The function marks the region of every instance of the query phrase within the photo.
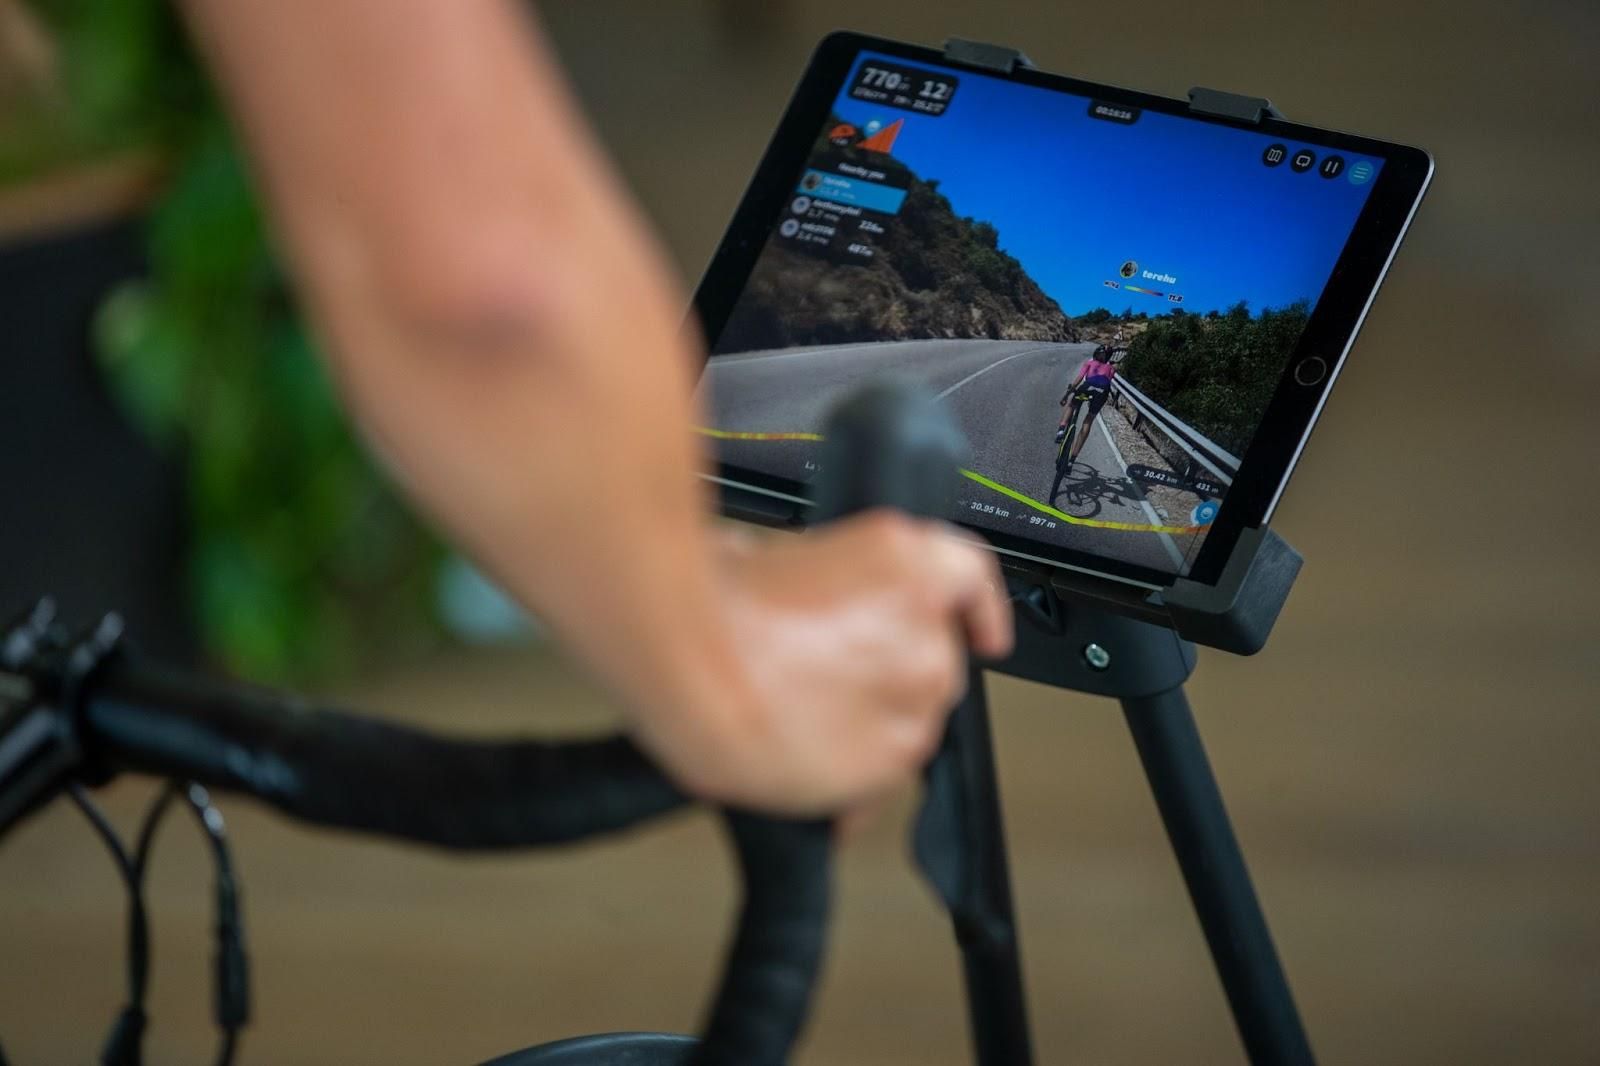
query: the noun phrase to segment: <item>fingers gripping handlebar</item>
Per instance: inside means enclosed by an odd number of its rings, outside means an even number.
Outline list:
[[[683,805],[688,799],[624,737],[578,742],[495,742],[452,739],[306,704],[277,694],[203,682],[149,667],[115,650],[103,632],[72,647],[38,615],[12,629],[10,644],[0,649],[0,678],[23,694],[8,708],[3,689],[0,698],[0,831],[73,779],[126,770],[187,779],[260,798],[288,815],[309,822],[466,850],[557,844],[625,828]],[[729,810],[725,815],[744,883],[744,903],[718,991],[691,1062],[698,1066],[776,1066],[786,1061],[806,1016],[822,956],[831,885],[831,825],[824,821],[794,821]],[[882,505],[933,516],[951,500],[966,442],[950,416],[925,393],[910,384],[880,383],[861,390],[836,408],[825,427],[817,516],[823,522]]]

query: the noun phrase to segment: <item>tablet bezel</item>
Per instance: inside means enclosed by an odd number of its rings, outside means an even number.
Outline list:
[[[694,296],[694,307],[709,347],[714,347],[785,205],[837,94],[861,52],[868,51],[925,64],[1205,122],[1270,134],[1285,140],[1383,158],[1383,168],[1276,389],[1238,472],[1187,575],[1181,575],[977,526],[969,526],[1003,553],[1155,587],[1169,585],[1179,577],[1215,585],[1243,530],[1266,524],[1276,505],[1432,175],[1433,160],[1421,149],[1267,117],[1258,123],[1192,112],[1188,102],[1048,73],[1020,65],[1011,72],[966,67],[934,49],[843,31],[828,35],[817,47]],[[719,480],[796,500],[808,499],[805,485],[744,468],[719,463]],[[1294,368],[1313,355],[1324,359],[1329,369],[1320,384],[1305,387],[1294,380]]]

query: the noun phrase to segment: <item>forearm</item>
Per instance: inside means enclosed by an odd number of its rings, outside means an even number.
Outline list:
[[[702,652],[719,638],[707,510],[693,476],[700,459],[689,431],[696,355],[679,331],[683,297],[513,8],[490,1],[362,0],[329,5],[298,1],[188,0],[187,6],[251,146],[281,234],[350,406],[397,478],[445,529],[637,704],[693,688]]]
[[[701,460],[691,434],[690,355],[677,338],[677,301],[644,293],[585,309],[586,292],[625,280],[600,272],[573,294],[574,302],[526,327],[505,323],[476,336],[471,326],[430,328],[383,308],[341,308],[320,315],[337,352],[383,352],[394,365],[368,366],[361,355],[340,356],[336,362],[348,400],[377,451],[411,496],[466,550],[637,706],[649,698],[686,701],[699,683],[684,672],[698,667],[719,623],[714,604],[709,509],[694,475]]]

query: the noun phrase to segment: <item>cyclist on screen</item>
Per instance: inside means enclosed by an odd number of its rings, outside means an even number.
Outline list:
[[[717,523],[713,498],[696,476],[710,461],[692,433],[702,341],[682,324],[687,301],[662,250],[584,120],[528,5],[507,0],[271,0],[179,0],[250,152],[281,246],[349,408],[398,482],[439,527],[535,612],[618,698],[632,733],[682,787],[705,798],[772,811],[818,814],[869,808],[889,789],[910,782],[937,746],[949,708],[965,684],[967,647],[988,658],[1009,651],[1012,619],[995,558],[940,524],[874,512],[801,537],[732,537]]]
[[[1103,344],[1097,346],[1082,366],[1060,401],[1063,413],[1054,441],[1059,444],[1065,437],[1068,426],[1076,416],[1080,404],[1089,403],[1088,415],[1076,437],[1068,446],[1067,468],[1074,462],[1085,443],[1091,427],[1109,397],[1112,383],[1116,374],[1112,349]]]

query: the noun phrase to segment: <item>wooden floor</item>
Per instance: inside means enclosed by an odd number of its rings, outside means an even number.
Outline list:
[[[1551,648],[1511,671],[1467,633],[1396,644],[1392,627],[1312,624],[1313,605],[1334,577],[1313,567],[1271,651],[1254,660],[1207,659],[1191,692],[1308,1023],[1325,1062],[1434,1064],[1591,1063],[1600,1044],[1600,844],[1596,835],[1594,675]],[[731,874],[714,827],[696,815],[615,844],[554,856],[453,861],[439,854],[305,831],[236,801],[226,806],[242,870],[257,997],[245,1061],[264,1063],[462,1063],[563,1034],[636,1027],[691,1028],[706,994],[731,908]],[[1240,1059],[1223,1001],[1115,706],[1003,679],[991,682],[1040,1061],[1099,1063],[1227,1063]],[[0,1038],[19,1064],[87,1062],[118,1002],[120,896],[107,861],[75,814],[60,805],[16,834],[0,852]],[[846,853],[833,955],[803,1064],[955,1065],[966,1061],[956,956],[940,917],[905,863],[901,809]],[[548,656],[532,653],[443,660],[363,686],[364,701],[442,728],[521,729],[543,702],[568,709],[539,719],[558,733],[602,718],[594,697]],[[175,822],[164,837],[152,895],[157,943],[151,1062],[206,1062],[207,859],[190,826]],[[108,790],[112,810],[128,820],[149,789],[135,782]]]
[[[707,4],[597,1],[548,7],[554,35],[599,126],[689,275],[703,264],[811,41],[830,25],[854,24],[929,41],[951,33],[1023,42],[1042,66],[1178,94],[1192,82],[1271,94],[1290,114],[1424,144],[1438,155],[1439,176],[1275,522],[1309,560],[1269,649],[1253,660],[1206,656],[1191,687],[1199,718],[1322,1061],[1419,1065],[1600,1062],[1600,576],[1594,418],[1600,386],[1593,181],[1600,159],[1591,93],[1600,22],[1592,5],[1453,4],[1446,20],[1432,4],[1340,5],[1315,16],[1157,0],[1137,12],[1008,2],[792,5],[779,29],[709,18]],[[267,1065],[466,1062],[562,1035],[617,1028],[690,1028],[705,997],[732,905],[730,872],[713,826],[695,816],[629,840],[559,856],[464,860],[299,829],[239,802],[228,802],[256,973],[256,1016],[242,1061]],[[1115,707],[1000,678],[992,688],[1037,1042],[1042,1063],[1234,1063],[1241,1055],[1179,880]],[[0,845],[0,1041],[20,1066],[91,1062],[119,997],[121,896],[97,842],[59,805]],[[954,1066],[967,1061],[955,953],[939,915],[908,870],[899,818],[887,818],[848,852],[827,983],[801,1061],[808,1066]],[[449,655],[364,678],[337,695],[441,728],[558,731],[605,717],[602,703],[547,650]],[[157,959],[149,1062],[206,1062],[207,865],[187,825],[164,836],[153,891]],[[128,782],[106,792],[115,814],[130,819],[149,788]]]

